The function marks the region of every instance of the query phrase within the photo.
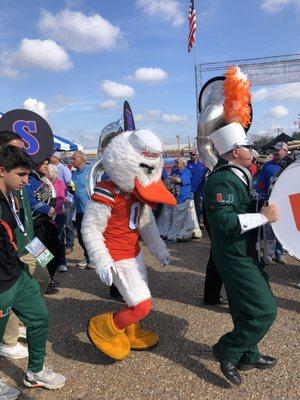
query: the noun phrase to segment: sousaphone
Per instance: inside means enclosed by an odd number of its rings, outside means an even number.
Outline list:
[[[126,131],[132,131],[136,129],[133,114],[129,103],[125,100],[123,107],[123,117],[114,122],[107,125],[103,128],[100,135],[98,144],[97,157],[90,166],[87,178],[87,191],[90,198],[93,193],[96,182],[100,181],[102,176],[104,172],[102,161],[102,156],[103,150],[112,139],[120,133]]]
[[[227,124],[224,118],[224,103],[225,99],[223,93],[223,87],[226,76],[217,76],[207,81],[203,86],[200,92],[198,103],[199,114],[197,134],[197,143],[200,161],[201,159],[211,171],[217,162],[217,157],[209,137],[213,132]],[[250,102],[249,104],[251,116],[251,120],[248,126],[244,128],[246,132],[249,130],[252,120],[252,107]]]

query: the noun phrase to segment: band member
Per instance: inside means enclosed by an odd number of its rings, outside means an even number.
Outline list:
[[[251,176],[247,168],[251,162],[252,155],[249,147],[250,143],[246,137],[244,129],[239,123],[234,122],[212,133],[211,139],[221,158],[229,163],[225,166],[215,169],[207,178],[204,195],[204,205],[211,236],[211,249],[214,262],[226,289],[230,312],[234,326],[232,331],[223,335],[213,347],[214,354],[220,363],[221,370],[228,379],[235,384],[241,384],[241,378],[238,370],[249,370],[253,368],[264,369],[273,368],[276,364],[276,359],[272,357],[263,355],[259,352],[258,344],[268,331],[276,317],[276,303],[268,282],[268,278],[263,269],[264,265],[256,260],[255,253],[256,228],[267,223],[275,222],[278,218],[277,208],[272,204],[261,209],[259,213],[255,213],[255,203],[251,196]]]

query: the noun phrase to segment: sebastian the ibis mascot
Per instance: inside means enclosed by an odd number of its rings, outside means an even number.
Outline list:
[[[97,183],[85,212],[82,227],[83,238],[92,264],[100,278],[107,285],[115,285],[126,303],[126,307],[118,312],[112,312],[94,316],[88,323],[88,334],[90,339],[99,350],[115,360],[122,360],[128,356],[131,349],[144,350],[153,347],[158,343],[159,337],[155,332],[142,330],[138,323],[147,316],[151,309],[151,296],[147,280],[147,271],[139,242],[139,236],[152,254],[164,265],[169,264],[169,254],[165,244],[160,237],[152,211],[157,203],[176,205],[176,201],[172,194],[165,187],[161,179],[163,161],[162,156],[162,143],[154,133],[145,129],[113,133],[102,147],[102,164],[109,179]]]

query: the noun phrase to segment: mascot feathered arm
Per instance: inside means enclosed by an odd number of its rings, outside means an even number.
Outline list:
[[[144,205],[141,216],[139,224],[139,232],[142,239],[145,245],[154,256],[161,262],[166,265],[169,263],[169,253],[164,242],[161,238],[159,234],[155,219],[152,211],[150,207],[146,205]]]
[[[95,270],[100,277],[100,272],[109,265],[113,265],[114,262],[105,244],[103,233],[106,229],[108,220],[111,215],[111,208],[104,204],[90,200],[86,208],[83,219],[81,232],[91,263],[95,266]]]

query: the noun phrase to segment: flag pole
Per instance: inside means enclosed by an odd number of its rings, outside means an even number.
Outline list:
[[[196,53],[197,40],[195,40],[194,51],[194,64],[195,82],[195,96],[196,114],[196,121],[198,127],[198,87],[197,70],[197,51]],[[197,8],[195,7],[196,18],[196,22],[198,20],[197,17]],[[197,31],[194,33],[197,34]]]
[[[194,63],[195,81],[195,91],[196,109],[196,118],[198,124],[198,88],[197,71],[197,59],[196,48],[196,44],[195,42],[194,51]]]

